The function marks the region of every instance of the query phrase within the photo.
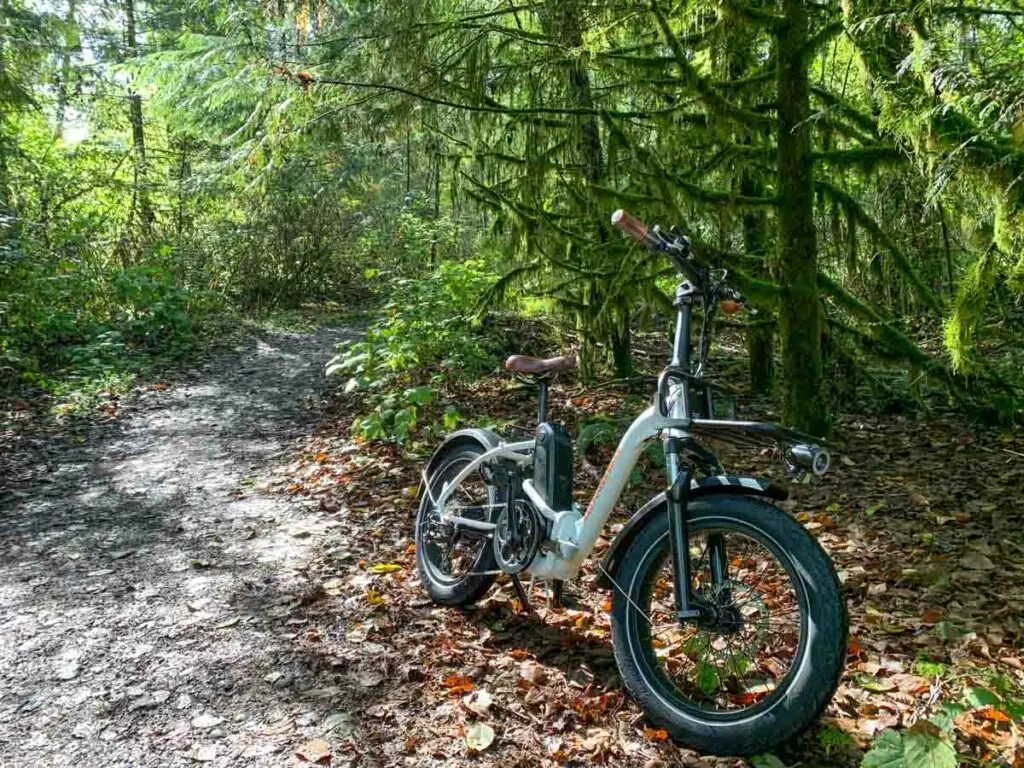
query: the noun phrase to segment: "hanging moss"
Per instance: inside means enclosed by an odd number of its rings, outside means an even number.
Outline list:
[[[993,246],[988,249],[970,268],[960,281],[952,315],[946,321],[944,327],[944,340],[955,370],[966,373],[972,371],[972,353],[974,336],[983,317],[984,309],[995,283],[998,272],[997,249]]]

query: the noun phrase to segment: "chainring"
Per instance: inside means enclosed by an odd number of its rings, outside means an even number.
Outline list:
[[[538,551],[544,529],[543,521],[535,508],[528,502],[522,499],[517,499],[504,507],[497,519],[493,537],[493,548],[497,564],[502,571],[512,574],[520,573],[531,564]],[[513,536],[513,519],[517,530],[517,535]]]

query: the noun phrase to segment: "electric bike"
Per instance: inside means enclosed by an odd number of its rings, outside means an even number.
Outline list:
[[[548,581],[556,587],[578,575],[622,493],[645,446],[654,439],[663,442],[667,487],[628,519],[599,564],[601,585],[612,591],[611,632],[615,658],[625,686],[654,722],[674,739],[707,753],[746,755],[765,751],[799,733],[820,715],[832,697],[844,665],[847,636],[846,608],[834,567],[816,540],[774,502],[786,499],[785,489],[761,478],[728,475],[710,446],[716,442],[774,449],[790,474],[823,475],[831,465],[827,442],[774,424],[715,418],[713,391],[703,380],[714,312],[738,310],[743,297],[726,282],[726,271],[713,269],[692,255],[687,237],[647,226],[620,209],[611,223],[656,254],[667,256],[683,275],[675,294],[677,314],[671,363],[660,374],[652,404],[626,430],[585,511],[573,502],[573,446],[566,429],[547,420],[548,383],[555,374],[574,366],[572,358],[509,357],[506,369],[535,380],[539,390],[538,425],[533,439],[509,442],[488,429],[462,429],[448,436],[425,467],[416,524],[416,555],[420,580],[437,604],[463,606],[478,600],[502,573],[509,575],[524,606],[529,604],[520,576]],[[692,355],[691,312],[696,305],[703,311],[697,353]]]

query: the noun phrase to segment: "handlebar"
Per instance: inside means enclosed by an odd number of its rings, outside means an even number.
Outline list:
[[[631,237],[639,242],[643,242],[647,240],[649,231],[647,226],[640,220],[632,216],[623,209],[618,209],[612,214],[611,221],[613,225]]]
[[[738,291],[720,281],[715,286],[709,270],[694,259],[690,254],[690,240],[681,234],[670,239],[663,235],[657,226],[651,228],[623,209],[618,209],[612,214],[611,224],[638,242],[644,243],[650,251],[667,254],[676,267],[698,288],[714,288],[716,294],[723,299],[721,310],[730,314],[737,311],[744,299]]]

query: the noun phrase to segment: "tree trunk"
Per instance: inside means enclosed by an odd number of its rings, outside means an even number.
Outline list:
[[[550,40],[569,50],[585,52],[578,0],[547,0],[541,20],[545,33]],[[573,119],[575,150],[581,164],[583,176],[588,185],[599,184],[605,176],[604,158],[598,117],[593,114],[578,114]],[[630,313],[629,307],[624,307],[622,312],[616,313],[614,325],[602,335],[611,350],[614,370],[617,376],[628,377],[632,372]],[[567,91],[571,106],[583,110],[594,110],[594,101],[586,53],[574,57],[568,68]],[[606,238],[606,229],[600,225],[597,229],[597,240],[602,243]],[[593,214],[591,211],[582,211],[583,215]]]
[[[747,332],[750,390],[756,393],[766,393],[772,390],[774,382],[774,356],[775,331],[771,324],[752,325]],[[767,221],[764,212],[759,209],[748,209],[742,216],[744,250],[747,255],[758,255],[762,257],[762,265],[756,276],[761,277],[767,274]],[[740,186],[741,195],[761,197],[764,193],[763,185],[749,171],[742,175]]]
[[[132,130],[134,162],[134,189],[133,194],[144,240],[151,240],[154,217],[150,202],[147,186],[147,161],[141,96],[133,87],[129,86],[129,117]],[[125,41],[128,57],[135,57],[137,53],[137,38],[135,14],[135,0],[124,0],[125,20]]]
[[[72,46],[72,36],[77,44],[78,34],[75,28],[76,20],[76,10],[77,0],[68,0],[67,12],[64,20],[67,31],[64,37],[64,50],[61,57],[61,63],[57,94],[55,135],[63,138],[64,124],[67,109],[69,84],[71,73],[71,60],[73,51],[77,49],[77,45]]]
[[[627,306],[622,313],[621,321],[616,324],[611,341],[614,373],[615,377],[625,379],[631,377],[633,372],[631,348],[630,313]]]
[[[8,156],[11,151],[6,128],[6,114],[3,108],[4,103],[0,102],[0,214],[7,214],[11,207],[11,192],[9,175]],[[0,83],[6,78],[7,42],[5,37],[0,36]],[[1,227],[0,232],[0,245],[4,245],[6,241],[2,239],[4,235],[13,239],[13,234],[8,227]],[[8,5],[7,0],[0,0],[0,11],[6,11]]]
[[[817,258],[809,116],[809,94],[806,55],[809,31],[808,12],[804,0],[781,0],[781,8],[785,17],[776,34],[776,71],[778,95],[778,163],[780,204],[778,212],[778,266],[780,287],[779,328],[781,342],[784,384],[783,393],[784,420],[790,425],[817,435],[826,435],[830,424],[830,416],[823,394],[823,370],[820,345],[821,321],[816,279]]]

